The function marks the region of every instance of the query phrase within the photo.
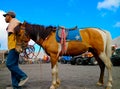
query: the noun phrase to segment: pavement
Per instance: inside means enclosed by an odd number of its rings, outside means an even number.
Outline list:
[[[59,75],[61,82],[61,84],[59,88],[57,89],[103,89],[106,87],[104,86],[100,87],[95,85],[98,80],[99,76],[99,70],[100,72],[98,65],[94,66],[90,65],[89,66],[87,65],[85,66],[81,65],[77,66],[79,65],[62,64],[59,63],[58,68],[59,66]],[[20,66],[24,72],[26,72],[29,77],[29,79],[26,83],[22,88],[23,89],[49,89],[49,88],[51,84],[52,79],[51,72],[51,67],[50,63],[46,63],[42,64],[28,64],[20,65]],[[0,71],[0,89],[6,89],[7,86],[11,86],[10,73],[9,71],[6,67],[1,70]],[[113,67],[113,88],[111,89],[120,89],[120,66],[115,66],[117,67]],[[105,71],[105,85],[107,82],[106,83],[107,78],[107,71]]]

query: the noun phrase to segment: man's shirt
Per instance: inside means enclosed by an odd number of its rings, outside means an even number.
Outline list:
[[[20,23],[17,19],[13,18],[10,22],[7,28],[7,32],[9,33],[10,32],[14,33],[14,28]]]
[[[8,34],[8,49],[10,50],[16,48],[16,37],[14,33],[14,28],[20,23],[17,19],[13,18],[10,22],[6,30],[7,30]],[[10,34],[9,35],[9,33],[10,33]]]

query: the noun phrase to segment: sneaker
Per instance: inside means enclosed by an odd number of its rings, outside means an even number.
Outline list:
[[[13,89],[13,87],[6,87],[6,89]]]
[[[27,77],[22,79],[21,79],[18,85],[21,86],[22,86],[26,83],[29,78]]]
[[[21,89],[21,87],[15,88],[17,87],[6,87],[6,89]]]

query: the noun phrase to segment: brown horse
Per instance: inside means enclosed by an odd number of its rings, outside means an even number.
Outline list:
[[[96,59],[99,65],[100,69],[100,75],[99,79],[97,83],[97,85],[101,85],[100,86],[104,84],[104,73],[105,67],[107,68],[108,72],[108,80],[107,84],[106,89],[111,89],[112,85],[112,74],[111,72],[112,68],[112,64],[110,60],[111,52],[111,36],[109,32],[104,30],[101,30],[97,28],[88,28],[80,29],[79,32],[81,36],[82,40],[83,41],[78,41],[74,40],[72,41],[68,41],[65,43],[66,47],[65,53],[63,55],[62,52],[62,48],[60,43],[56,41],[56,28],[51,26],[47,27],[46,27],[42,25],[38,25],[26,23],[24,22],[23,24],[19,24],[15,29],[16,32],[18,37],[19,38],[17,42],[18,42],[18,46],[20,49],[24,49],[29,40],[31,39],[37,43],[38,45],[42,46],[45,51],[49,56],[50,54],[51,59],[52,71],[52,83],[50,87],[50,89],[55,89],[59,86],[60,82],[59,78],[58,77],[58,66],[57,61],[58,63],[59,56],[64,55],[72,55],[72,56],[81,54],[84,52],[88,51],[92,52]]]

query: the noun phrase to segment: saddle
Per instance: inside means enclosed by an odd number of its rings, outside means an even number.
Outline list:
[[[79,27],[76,26],[72,28],[65,28],[68,30],[75,30]]]
[[[65,28],[64,26],[60,26],[59,25],[58,30],[62,29],[69,30],[76,30],[77,28],[77,26],[70,28]]]
[[[66,28],[62,26],[59,26],[57,30],[56,31],[56,37],[57,43],[58,41],[61,45],[61,50],[62,54],[66,53],[66,48],[67,50],[66,46],[67,48],[66,43],[66,42],[74,40],[79,40],[80,42],[81,38],[79,33],[79,29],[76,27],[78,26],[76,26],[72,28]]]
[[[62,30],[65,30],[66,37],[67,36],[69,31],[76,30],[77,30],[77,26],[70,28],[66,28],[63,26],[59,26],[58,29],[58,35],[61,39]]]

